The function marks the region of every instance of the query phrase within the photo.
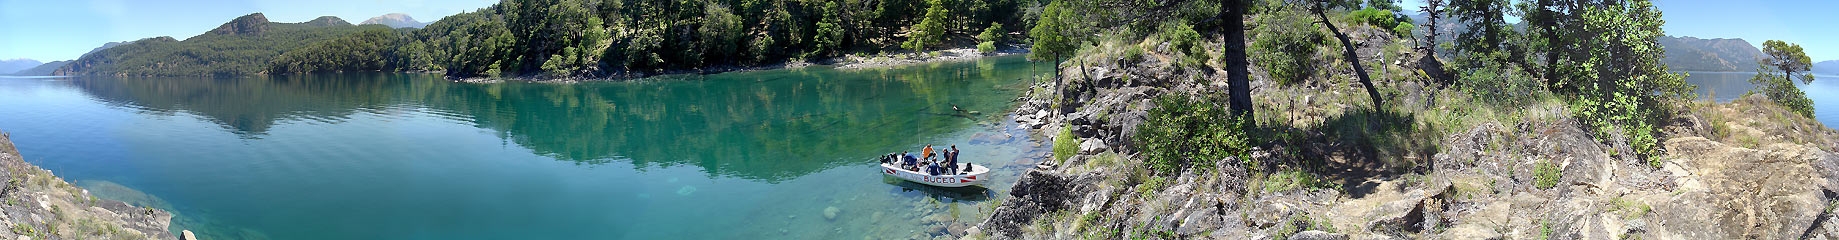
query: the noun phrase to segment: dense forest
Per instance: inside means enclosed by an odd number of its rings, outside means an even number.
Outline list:
[[[672,71],[760,65],[802,60],[816,60],[848,54],[917,52],[982,44],[990,51],[1011,33],[1028,30],[1044,2],[1036,0],[825,0],[809,1],[763,0],[675,1],[506,0],[489,7],[440,19],[423,29],[390,30],[377,26],[352,26],[344,21],[321,18],[307,23],[270,23],[258,13],[235,20],[209,33],[181,41],[169,38],[153,38],[98,54],[86,55],[59,73],[66,75],[184,76],[236,76],[297,73],[366,71],[436,71],[452,77],[604,77]]]
[[[237,77],[263,74],[273,59],[297,48],[370,30],[389,30],[388,27],[377,25],[356,26],[335,17],[323,17],[302,23],[271,23],[260,12],[240,17],[206,33],[181,41],[168,37],[158,37],[139,40],[86,54],[55,71],[55,75],[171,76],[198,76]]]

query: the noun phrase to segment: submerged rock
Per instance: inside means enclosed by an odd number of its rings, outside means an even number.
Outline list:
[[[840,211],[840,209],[834,206],[830,206],[823,210],[823,216],[828,220],[835,220],[835,219]]]

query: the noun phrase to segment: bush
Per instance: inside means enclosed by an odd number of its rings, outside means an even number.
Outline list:
[[[1181,21],[1172,21],[1162,25],[1157,38],[1170,43],[1170,49],[1181,56],[1181,65],[1193,67],[1196,66],[1203,66],[1211,57],[1201,43],[1201,35],[1190,25]]]
[[[1363,9],[1350,12],[1347,16],[1347,21],[1359,24],[1364,24],[1376,27],[1382,29],[1392,30],[1397,36],[1410,36],[1411,30],[1415,27],[1400,27],[1403,26],[1412,26],[1410,19],[1396,14],[1389,10],[1368,7]]]
[[[1059,134],[1055,137],[1052,149],[1053,156],[1057,164],[1063,164],[1066,159],[1077,153],[1079,142],[1071,132],[1071,126],[1069,125],[1061,128]]]
[[[1534,175],[1535,181],[1534,183],[1536,187],[1543,189],[1549,189],[1556,186],[1561,175],[1560,169],[1553,163],[1548,160],[1541,160],[1535,163]]]
[[[1002,31],[1003,25],[999,23],[991,23],[991,25],[983,30],[977,37],[981,42],[977,45],[980,52],[985,53],[991,53],[996,51],[995,44],[1003,40],[1002,37]]]
[[[1505,64],[1504,61],[1487,60],[1482,62],[1482,66],[1459,73],[1458,82],[1462,86],[1462,90],[1475,99],[1495,107],[1514,107],[1530,105],[1544,90],[1539,82],[1523,73],[1519,68]]]
[[[1295,10],[1281,10],[1259,15],[1258,26],[1253,32],[1253,41],[1250,47],[1249,56],[1255,60],[1256,65],[1268,72],[1273,79],[1283,84],[1295,84],[1307,79],[1313,72],[1315,49],[1324,42],[1326,37],[1316,29],[1312,19],[1302,12]]]
[[[1207,101],[1200,101],[1181,96],[1166,95],[1156,99],[1157,107],[1150,110],[1148,118],[1138,129],[1133,139],[1143,149],[1141,154],[1155,172],[1164,175],[1174,175],[1189,167],[1212,168],[1214,161],[1231,157],[1240,159],[1244,163],[1252,141],[1246,131],[1251,125],[1249,120],[1228,118],[1227,108]]]

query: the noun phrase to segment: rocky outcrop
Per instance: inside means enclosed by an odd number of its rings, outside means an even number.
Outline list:
[[[1384,33],[1352,28],[1363,60],[1411,73],[1415,79],[1380,84],[1397,93],[1384,113],[1358,109],[1366,97],[1358,86],[1338,77],[1348,73],[1328,72],[1329,80],[1277,87],[1262,79],[1252,83],[1262,119],[1304,141],[1273,142],[1251,150],[1249,162],[1268,164],[1248,171],[1235,159],[1221,159],[1209,170],[1190,170],[1175,176],[1148,174],[1131,140],[1157,95],[1197,95],[1219,89],[1220,77],[1169,66],[1152,40],[1141,43],[1148,55],[1135,59],[1111,54],[1116,43],[1104,43],[1067,62],[1060,73],[1063,80],[1042,82],[1020,100],[1016,121],[1044,133],[1070,132],[1078,151],[1062,163],[1043,158],[1041,167],[1028,173],[990,219],[979,226],[986,235],[1002,239],[1781,239],[1839,239],[1839,226],[1832,211],[1839,201],[1839,132],[1753,96],[1726,103],[1687,103],[1663,127],[1663,152],[1645,156],[1635,153],[1623,135],[1596,136],[1560,100],[1507,108],[1437,101],[1468,101],[1461,92],[1436,88],[1405,52],[1393,60],[1373,58],[1385,43]],[[1401,130],[1362,130],[1388,124],[1408,125]],[[1301,183],[1305,178],[1333,183]]]
[[[258,35],[269,30],[269,20],[261,13],[254,13],[236,18],[206,33],[206,34],[223,35]]]
[[[0,205],[0,222],[12,231],[0,231],[0,239],[176,239],[168,231],[172,214],[160,209],[132,205],[119,201],[97,198],[85,190],[65,181],[48,171],[25,162],[6,134],[0,132],[0,176],[9,180],[0,191],[0,199],[4,199],[5,205]]]

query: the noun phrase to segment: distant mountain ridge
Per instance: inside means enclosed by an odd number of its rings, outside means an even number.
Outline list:
[[[1753,71],[1757,65],[1757,60],[1764,57],[1763,53],[1753,45],[1741,38],[1725,38],[1703,39],[1689,36],[1683,37],[1662,36],[1658,40],[1667,53],[1664,61],[1671,70],[1680,71]]]
[[[260,75],[271,65],[271,60],[288,52],[307,46],[365,31],[393,31],[383,26],[357,26],[336,17],[322,17],[300,23],[272,23],[261,13],[254,13],[236,18],[200,35],[180,41],[171,37],[154,37],[123,44],[85,55],[51,72],[50,75],[102,75],[132,77],[232,77]]]
[[[1829,60],[1815,63],[1812,67],[1812,72],[1816,73],[1834,75],[1839,75],[1839,60]]]
[[[10,72],[0,71],[0,75],[33,76],[47,76],[52,75],[58,69],[72,62],[74,60],[63,60],[43,63],[38,65],[21,70]],[[85,53],[84,55],[90,54],[132,42],[130,41],[122,41],[120,42],[112,42],[106,43]]]
[[[36,60],[20,58],[20,59],[0,60],[0,75],[10,74],[22,70],[31,68],[43,64],[43,63]]]
[[[367,25],[371,24],[384,25],[393,28],[417,28],[417,29],[426,27],[429,23],[419,22],[409,15],[402,13],[391,13],[371,18],[359,23],[359,25]]]

